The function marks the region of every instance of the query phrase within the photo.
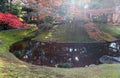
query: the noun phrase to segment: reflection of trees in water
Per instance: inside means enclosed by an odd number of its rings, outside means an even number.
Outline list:
[[[40,65],[55,66],[56,64],[63,63],[69,63],[73,65],[73,67],[83,66],[93,64],[99,64],[99,58],[103,56],[104,55],[109,55],[111,51],[109,47],[111,46],[110,42],[106,43],[108,42],[104,42],[96,43],[98,42],[90,43],[64,43],[42,42],[35,41],[31,41],[27,44],[29,44],[29,46],[24,47],[24,51],[21,47],[21,51],[19,48],[19,52],[20,51],[23,53],[21,57],[20,58],[24,61],[34,64]],[[14,49],[12,50],[11,51],[13,52],[18,50],[14,48],[16,47],[16,46],[13,45]],[[117,43],[119,46],[119,43],[115,42],[113,43]],[[17,45],[18,46],[20,44]],[[12,49],[12,47],[10,48]],[[24,41],[23,42],[24,44]],[[16,45],[17,43],[15,44]]]
[[[120,56],[120,43],[119,41],[107,42],[102,42],[96,43],[98,42],[90,43],[61,43],[49,42],[45,42],[31,41],[26,44],[30,44],[27,46],[23,47],[22,43],[25,43],[25,41],[21,42],[18,42],[18,46],[17,43],[15,45],[11,46],[11,50],[9,51],[12,51],[15,55],[15,52],[20,52],[21,55],[19,57],[20,59],[29,63],[40,65],[55,66],[56,64],[63,63],[69,63],[73,65],[73,67],[77,67],[82,66],[93,64],[99,64],[100,62],[99,63],[99,58],[103,56],[104,55],[116,56]],[[17,48],[20,44],[22,48]]]

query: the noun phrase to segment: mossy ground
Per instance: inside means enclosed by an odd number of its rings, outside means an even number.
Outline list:
[[[59,26],[54,26],[52,30],[49,30],[49,32],[47,31],[43,31],[40,35],[33,39],[36,40],[40,40],[45,41],[54,40],[58,42],[89,42],[94,41],[94,40],[90,38],[86,31],[81,27],[80,26],[72,27],[65,25],[61,26],[63,25]]]
[[[9,52],[9,46],[13,43],[20,40],[31,33],[33,31],[30,29],[26,29],[28,30],[17,30],[5,32],[0,32],[0,40],[4,41],[2,42],[4,43],[0,44],[0,78],[120,78],[120,64],[104,64],[91,67],[79,68],[72,68],[68,69],[60,68],[55,68],[43,66],[37,66],[25,63],[19,60],[13,55]],[[118,34],[119,36],[119,33]]]
[[[14,57],[12,54],[8,53],[6,55],[6,53],[4,54],[0,54],[0,78],[120,78],[120,64],[105,64],[91,67],[79,68],[71,68],[69,69],[65,68],[67,69],[61,68],[55,68],[43,66],[37,66],[29,64],[22,62]],[[10,57],[7,56],[9,55]]]
[[[8,52],[8,49],[11,44],[17,41],[18,41],[22,40],[25,36],[29,35],[32,31],[34,31],[34,29],[32,30],[33,29],[27,29],[23,30],[13,30],[5,32],[3,31],[4,32],[0,32],[0,41],[1,39],[3,44],[0,44],[0,52]]]
[[[116,37],[119,37],[120,35],[120,26],[113,26],[105,24],[101,24],[96,26],[101,30],[110,34]]]

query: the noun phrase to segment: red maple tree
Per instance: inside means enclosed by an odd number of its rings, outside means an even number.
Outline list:
[[[26,28],[27,26],[27,24],[21,21],[20,21],[18,17],[12,14],[7,12],[5,13],[0,12],[0,24],[6,24],[11,27],[16,28]]]

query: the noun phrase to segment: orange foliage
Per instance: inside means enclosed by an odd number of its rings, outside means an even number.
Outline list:
[[[48,14],[41,14],[39,17],[39,19],[42,19],[46,17],[47,16],[51,16]]]
[[[50,0],[41,0],[40,2],[43,6],[47,6],[50,5]]]
[[[40,14],[37,18],[37,16],[32,15],[31,18],[31,20],[37,20],[38,17],[40,18],[38,19],[42,19],[46,17],[47,16],[51,16],[48,14]]]
[[[56,6],[60,6],[62,4],[62,0],[41,0],[40,3],[44,6],[49,5]]]
[[[62,4],[62,0],[54,0],[53,3],[54,6],[60,6]]]

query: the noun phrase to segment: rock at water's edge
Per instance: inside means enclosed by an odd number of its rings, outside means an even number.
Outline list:
[[[114,57],[106,55],[103,56],[98,60],[102,63],[111,64],[120,63],[120,57]]]

